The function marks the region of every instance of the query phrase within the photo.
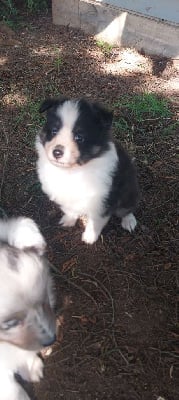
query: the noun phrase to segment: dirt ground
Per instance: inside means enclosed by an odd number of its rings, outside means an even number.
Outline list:
[[[22,25],[13,33],[1,27],[0,60],[2,102],[1,106],[0,143],[0,208],[1,216],[26,215],[34,218],[40,226],[48,244],[48,258],[52,262],[57,301],[56,310],[59,329],[58,340],[52,347],[43,351],[45,366],[45,378],[38,384],[27,388],[33,398],[47,400],[57,399],[72,400],[175,400],[179,398],[178,364],[179,350],[179,329],[177,300],[177,177],[176,140],[178,127],[168,135],[163,135],[158,121],[146,121],[146,134],[135,135],[131,141],[121,135],[121,141],[136,158],[141,192],[141,202],[136,214],[138,222],[137,230],[132,235],[122,230],[118,219],[112,219],[95,245],[89,246],[81,242],[82,227],[80,222],[74,229],[64,230],[58,226],[60,211],[42,192],[36,176],[34,139],[41,121],[38,116],[38,104],[48,95],[64,94],[75,97],[85,96],[111,106],[125,96],[148,91],[167,97],[176,116],[177,108],[177,66],[174,60],[145,56],[133,50],[114,48],[105,52],[92,38],[74,29],[53,26],[50,15],[32,19],[24,17]]]

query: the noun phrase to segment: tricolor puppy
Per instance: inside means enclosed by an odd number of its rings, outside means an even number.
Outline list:
[[[69,227],[74,225],[79,217],[85,215],[87,219],[86,227],[81,240],[91,244],[97,240],[102,230],[110,218],[114,214],[121,218],[122,227],[132,232],[136,225],[136,220],[133,214],[138,198],[138,188],[135,169],[133,164],[128,155],[119,144],[114,143],[110,132],[112,124],[112,113],[95,103],[90,103],[83,99],[78,100],[58,99],[48,99],[41,104],[40,112],[47,112],[46,123],[37,138],[36,146],[38,153],[38,161],[37,166],[39,178],[42,185],[42,190],[55,202],[60,206],[64,214],[60,222],[64,226]]]
[[[54,301],[52,283],[47,264],[43,256],[45,248],[45,242],[35,222],[27,218],[20,217],[15,219],[4,220],[0,220],[0,400],[28,400],[29,397],[21,386],[15,379],[14,374],[17,373],[23,377],[27,381],[38,382],[43,375],[43,363],[37,354],[42,347],[51,344],[55,339],[55,333],[56,327],[54,314],[52,310]]]

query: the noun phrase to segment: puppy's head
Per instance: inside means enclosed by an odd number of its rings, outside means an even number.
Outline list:
[[[62,98],[64,99],[51,99],[45,100],[41,106],[40,111],[41,112],[47,111],[47,117],[45,125],[42,130],[40,137],[49,161],[55,165],[61,167],[71,167],[77,165],[81,165],[98,156],[108,149],[108,145],[110,138],[110,134],[109,134],[112,122],[112,113],[106,110],[96,103],[90,103],[83,99],[77,100],[70,100]]]
[[[25,349],[38,351],[42,347],[51,344],[55,339],[56,328],[55,317],[52,309],[54,300],[53,295],[52,283],[47,263],[43,256],[39,253],[39,249],[32,248],[20,249],[4,243],[0,245],[0,341],[10,342],[11,343]]]

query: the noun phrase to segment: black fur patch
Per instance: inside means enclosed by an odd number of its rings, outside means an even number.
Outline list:
[[[117,167],[113,173],[112,178],[112,186],[108,196],[105,200],[104,207],[105,205],[105,211],[104,215],[110,215],[115,214],[122,218],[130,212],[134,211],[138,203],[139,199],[139,189],[137,179],[135,166],[134,165],[126,151],[117,143],[115,143],[116,148],[119,160]]]
[[[78,161],[79,165],[85,163],[94,158],[98,157],[102,154],[109,149],[110,130],[112,123],[112,113],[106,110],[96,103],[88,103],[86,100],[82,99],[79,102],[79,116],[77,120],[73,129],[74,141],[76,135],[79,134],[83,137],[83,141],[78,143],[77,143],[80,153],[80,157]]]
[[[44,101],[41,105],[39,111],[40,113],[47,112],[47,119],[45,124],[43,128],[40,133],[40,135],[41,143],[44,145],[46,141],[51,141],[52,139],[55,135],[55,129],[57,133],[61,129],[62,125],[62,122],[60,118],[56,113],[57,108],[64,103],[64,102],[69,99],[63,98],[59,98],[55,99],[49,98]]]

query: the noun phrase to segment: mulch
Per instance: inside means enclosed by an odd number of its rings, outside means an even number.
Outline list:
[[[101,102],[111,107],[125,95],[147,92],[156,93],[168,99],[175,114],[177,110],[177,90],[169,85],[177,76],[177,69],[172,61],[157,57],[139,55],[135,50],[114,48],[107,54],[96,44],[93,38],[76,29],[53,26],[50,15],[42,15],[36,18],[24,17],[24,22],[13,35],[5,30],[2,34],[0,63],[2,96],[0,146],[0,195],[2,215],[26,215],[34,218],[40,226],[48,244],[48,257],[53,266],[52,272],[56,291],[56,311],[59,329],[58,339],[53,348],[43,351],[45,366],[45,378],[32,387],[33,396],[40,400],[64,399],[69,400],[177,400],[179,391],[178,371],[179,343],[178,321],[177,232],[177,170],[176,143],[177,131],[165,136],[154,122],[146,122],[146,134],[138,133],[132,140],[121,135],[121,141],[136,158],[141,192],[141,201],[136,214],[138,222],[136,232],[130,234],[122,230],[118,219],[113,218],[106,227],[100,239],[91,247],[81,242],[82,224],[81,220],[74,228],[66,230],[59,227],[60,211],[42,192],[36,176],[34,140],[38,127],[34,130],[33,105],[50,95],[64,94],[73,97],[84,96]]]

